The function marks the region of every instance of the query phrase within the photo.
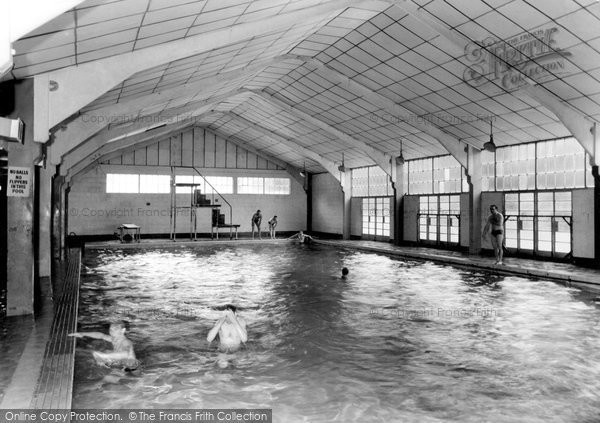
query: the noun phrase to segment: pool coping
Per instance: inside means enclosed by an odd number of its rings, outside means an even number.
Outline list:
[[[401,247],[384,243],[379,247],[359,241],[315,240],[317,244],[327,245],[364,251],[380,253],[399,257],[431,261],[470,269],[474,268],[499,274],[506,274],[548,279],[570,285],[574,285],[595,290],[600,289],[600,270],[577,267],[577,274],[567,270],[535,268],[536,261],[516,258],[507,259],[503,265],[497,265],[493,263],[493,258],[487,258],[477,255],[469,255],[465,254],[457,255],[444,254],[443,250],[431,249],[431,252],[409,251],[407,247]],[[547,261],[542,263],[549,265]]]

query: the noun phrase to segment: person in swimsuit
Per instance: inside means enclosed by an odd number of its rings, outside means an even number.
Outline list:
[[[258,232],[259,239],[262,239],[261,234],[261,229],[262,215],[260,210],[257,210],[255,214],[254,213],[251,219],[252,233],[252,237],[254,240],[255,225]]]
[[[133,344],[125,335],[126,329],[124,323],[111,323],[109,330],[109,335],[98,332],[76,332],[68,334],[68,336],[79,338],[87,337],[95,339],[100,339],[113,344],[113,350],[109,352],[102,352],[94,351],[93,356],[97,363],[109,367],[121,367],[129,371],[134,370],[139,366],[139,362],[136,358],[134,350]]]
[[[209,332],[207,336],[207,340],[210,344],[219,334],[219,350],[224,353],[231,353],[236,351],[240,348],[242,344],[247,342],[247,338],[246,323],[243,318],[237,316],[235,306],[228,304],[226,306],[224,316],[220,318]]]
[[[483,230],[482,237],[486,236],[491,227],[491,241],[496,259],[496,264],[503,264],[503,250],[504,228],[503,224],[504,222],[504,217],[498,210],[497,205],[490,205],[490,213],[491,213]]]
[[[308,244],[312,242],[313,238],[309,235],[303,233],[303,231],[300,231],[300,232],[289,237],[288,239],[297,239],[299,243],[304,244]]]
[[[275,229],[277,225],[277,216],[275,215],[268,221],[270,237],[271,239],[275,239],[276,237],[276,233]]]

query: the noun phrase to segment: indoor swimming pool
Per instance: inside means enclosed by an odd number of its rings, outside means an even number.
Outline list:
[[[323,246],[268,243],[206,244],[187,247],[88,250],[83,262],[79,316],[79,331],[107,331],[109,320],[124,319],[142,366],[133,373],[96,366],[91,351],[110,347],[100,340],[77,340],[73,408],[272,408],[274,422],[451,421],[595,421],[600,409],[600,310],[590,294],[552,282],[462,270],[449,266]],[[215,341],[209,346],[205,337],[228,303],[235,304],[248,325],[248,346],[231,356],[228,368],[219,368]],[[346,281],[340,278],[342,266],[351,270]]]

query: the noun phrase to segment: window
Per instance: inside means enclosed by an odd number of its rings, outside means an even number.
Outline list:
[[[205,176],[206,183],[202,192],[206,194],[213,194],[213,192],[215,189],[217,193],[222,194],[233,194],[233,177],[219,176]],[[214,190],[210,186],[214,187]]]
[[[139,175],[139,193],[170,193],[170,175]]]
[[[529,252],[538,255],[565,256],[571,252],[572,193],[568,191],[541,191],[537,192],[505,193],[505,232],[506,248]]]
[[[251,177],[238,177],[238,194],[264,194],[264,183],[263,178]]]
[[[496,150],[496,189],[500,191],[513,191],[520,190],[535,189],[535,144],[532,143],[500,148]]]
[[[464,170],[458,161],[451,155],[424,159],[412,160],[408,161],[408,194],[415,194],[454,193],[461,192],[468,192],[469,188]]]
[[[482,177],[482,191],[496,191],[495,180],[495,154],[484,149],[481,153]]]
[[[191,194],[192,188],[196,189],[199,188],[203,190],[204,186],[204,181],[202,177],[198,175],[175,175],[175,184],[199,184],[199,187],[185,186],[176,186],[176,194]]]
[[[498,148],[495,154],[483,151],[481,156],[482,161],[483,191],[515,191],[565,189],[593,187],[594,183],[589,162],[589,157],[583,148],[573,137]]]
[[[264,178],[264,194],[273,194],[286,195],[290,194],[290,180],[287,178]]]
[[[537,143],[537,179],[538,189],[547,189],[585,187],[586,155],[584,150],[574,138],[567,139],[557,140]]]
[[[362,220],[363,218],[362,231],[363,237],[371,239],[377,239],[377,237],[390,237],[390,204],[391,202],[389,197],[369,197],[362,200]]]
[[[419,232],[418,241],[439,244],[458,244],[460,237],[460,195],[432,195],[432,196],[419,196],[419,205],[418,224]]]
[[[393,194],[393,189],[388,174],[378,166],[368,166],[370,167],[357,168],[352,170],[352,197],[368,197],[389,196]]]
[[[463,178],[463,169],[459,162],[452,156],[433,157],[433,193],[448,193],[463,192],[463,179],[466,184],[466,178]]]
[[[106,193],[139,193],[139,175],[135,174],[106,174]]]
[[[284,195],[289,195],[291,191],[289,178],[273,178],[251,177],[240,177],[236,180],[238,185],[237,190],[238,194],[253,194]]]
[[[431,159],[420,159],[408,161],[408,165],[409,169],[408,174],[408,194],[426,194],[433,193],[433,176],[432,169],[433,163]]]

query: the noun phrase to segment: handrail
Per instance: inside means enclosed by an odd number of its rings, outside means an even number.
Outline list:
[[[210,186],[213,192],[213,199],[214,197],[214,193],[216,193],[229,207],[229,212],[230,218],[229,223],[233,225],[232,214],[232,207],[225,197],[219,193],[209,181],[194,167],[192,167],[197,174],[202,177],[205,182]],[[217,220],[217,226],[218,224],[218,218]]]

